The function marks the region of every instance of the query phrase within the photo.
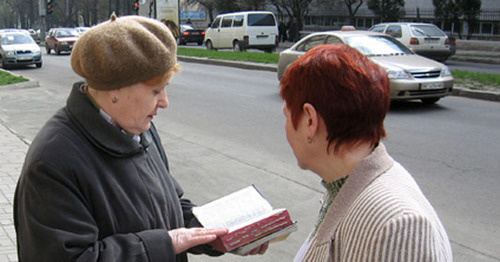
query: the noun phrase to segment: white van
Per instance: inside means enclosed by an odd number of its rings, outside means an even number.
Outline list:
[[[207,28],[204,40],[207,49],[232,48],[236,51],[243,51],[250,48],[260,49],[269,52],[273,52],[279,43],[278,38],[279,36],[276,18],[272,12],[264,11],[247,11],[243,12],[230,13],[218,15],[209,28]]]

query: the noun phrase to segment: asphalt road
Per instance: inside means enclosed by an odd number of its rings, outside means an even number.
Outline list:
[[[286,141],[283,127],[282,102],[278,95],[278,83],[275,73],[196,64],[182,62],[183,71],[175,77],[167,90],[170,102],[169,108],[161,112],[155,120],[168,153],[173,173],[184,188],[187,196],[197,203],[203,203],[254,183],[275,207],[287,207],[299,224],[299,230],[284,242],[273,244],[266,255],[241,259],[229,254],[213,261],[290,261],[314,223],[322,190],[316,175],[297,168],[293,155]],[[393,157],[411,172],[439,214],[450,236],[456,261],[500,261],[499,206],[496,202],[500,197],[498,190],[500,164],[498,160],[500,135],[500,103],[456,97],[446,97],[433,106],[425,106],[417,102],[402,103],[392,106],[385,122],[388,134],[385,143]],[[69,56],[44,56],[44,66],[40,69],[20,69],[13,72],[39,81],[42,87],[0,92],[0,118],[22,137],[31,141],[42,124],[64,103],[73,82],[79,79],[69,68]],[[204,256],[192,256],[191,261],[212,261]]]

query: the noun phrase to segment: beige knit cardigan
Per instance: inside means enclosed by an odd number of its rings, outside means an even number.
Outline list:
[[[372,154],[367,157],[350,175],[329,208],[315,236],[304,244],[311,244],[304,254],[298,254],[297,259],[304,261],[439,261],[452,261],[452,253],[447,234],[431,204],[427,200],[410,174],[398,163],[389,156],[383,144],[379,144]]]

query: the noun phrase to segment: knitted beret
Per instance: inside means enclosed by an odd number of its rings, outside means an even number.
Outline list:
[[[94,89],[101,90],[111,90],[139,83],[166,72],[177,63],[176,54],[177,44],[172,34],[164,24],[153,19],[137,16],[126,16],[118,18],[113,13],[110,20],[93,27],[82,35],[75,44],[71,57],[71,64],[74,71],[86,80],[87,84]]]

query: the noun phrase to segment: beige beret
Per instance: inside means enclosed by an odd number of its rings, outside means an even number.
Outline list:
[[[176,54],[176,42],[170,30],[162,23],[153,19],[137,16],[126,16],[118,18],[113,14],[110,20],[93,27],[79,38],[73,49],[71,57],[71,64],[74,71],[84,79],[90,87],[99,90],[110,90],[142,82],[170,70],[177,63]]]

